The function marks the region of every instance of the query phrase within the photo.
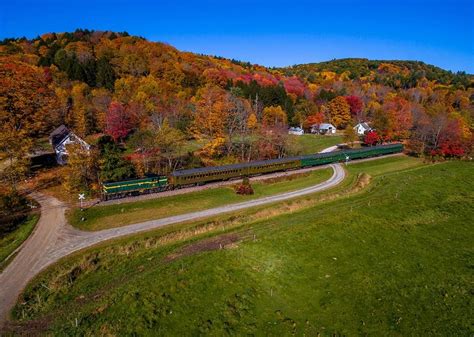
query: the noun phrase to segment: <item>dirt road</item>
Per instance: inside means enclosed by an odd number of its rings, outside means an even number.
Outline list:
[[[95,232],[85,232],[72,228],[67,222],[65,216],[66,205],[52,197],[37,193],[30,195],[37,200],[41,205],[42,214],[33,233],[25,242],[18,254],[4,270],[0,275],[0,328],[5,324],[9,313],[22,290],[33,277],[46,267],[57,261],[61,258],[81,249],[94,245],[100,242],[173,224],[205,218],[248,208],[277,202],[321,191],[337,185],[345,178],[345,170],[338,164],[330,165],[334,172],[331,178],[326,181],[308,188],[253,200],[180,215],[149,221],[127,226]]]

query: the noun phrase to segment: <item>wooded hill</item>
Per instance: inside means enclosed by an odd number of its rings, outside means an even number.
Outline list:
[[[0,151],[18,166],[7,179],[14,181],[24,173],[23,157],[38,139],[47,135],[57,126],[64,124],[94,144],[104,134],[111,139],[101,138],[96,160],[88,163],[97,169],[86,171],[96,175],[97,170],[110,179],[116,180],[147,173],[165,173],[175,168],[279,157],[296,153],[287,134],[287,126],[302,126],[307,129],[314,123],[330,122],[346,132],[348,139],[354,138],[351,127],[360,121],[367,121],[378,131],[370,136],[371,142],[398,140],[406,141],[412,151],[421,154],[449,156],[463,156],[472,152],[472,125],[474,110],[474,80],[472,75],[451,72],[417,61],[372,61],[364,59],[346,59],[281,68],[271,68],[239,61],[179,51],[172,46],[123,33],[77,30],[71,33],[48,33],[34,39],[5,39],[0,44],[0,128]],[[79,166],[82,160],[79,154],[71,159]],[[107,172],[107,167],[121,167],[119,172]],[[193,141],[201,144],[198,151],[192,150]]]
[[[288,76],[296,75],[310,82],[317,82],[318,78],[322,72],[333,72],[339,75],[344,75],[353,80],[363,80],[369,78],[375,83],[382,84],[398,89],[408,89],[418,86],[420,80],[425,78],[429,81],[433,81],[439,84],[450,85],[458,89],[464,90],[471,86],[474,80],[474,76],[461,72],[454,73],[443,69],[420,61],[380,60],[371,60],[360,58],[349,58],[317,63],[302,64],[278,69]]]

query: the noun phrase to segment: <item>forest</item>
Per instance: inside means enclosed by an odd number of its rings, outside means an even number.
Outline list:
[[[92,31],[79,29],[70,33],[48,33],[33,39],[6,39],[0,42],[0,157],[10,164],[2,173],[5,189],[13,189],[28,172],[29,157],[55,128],[63,124],[92,145],[92,150],[86,151],[79,146],[70,146],[68,163],[62,173],[63,184],[69,191],[98,191],[99,181],[114,181],[154,174],[166,174],[176,169],[281,157],[298,153],[288,132],[288,126],[300,126],[307,131],[314,124],[329,122],[344,132],[346,139],[355,140],[353,126],[359,122],[368,122],[375,131],[365,135],[366,144],[403,140],[408,151],[416,155],[438,158],[472,156],[474,108],[474,76],[461,72],[455,73],[416,61],[374,61],[363,59],[347,59],[279,68],[271,68],[232,59],[182,52],[167,44],[154,42],[124,32]]]

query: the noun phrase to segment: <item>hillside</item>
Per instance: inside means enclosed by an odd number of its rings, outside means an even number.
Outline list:
[[[362,80],[370,76],[375,83],[384,84],[396,88],[408,89],[418,86],[420,80],[424,79],[445,85],[451,85],[462,90],[473,86],[474,76],[463,72],[454,73],[432,65],[419,61],[379,60],[371,60],[359,58],[348,58],[316,63],[302,64],[289,67],[279,68],[278,70],[289,76],[295,75],[305,79],[311,82],[317,82],[318,77],[320,77],[322,72],[333,72],[339,75],[345,74],[350,80]]]
[[[272,69],[239,61],[184,52],[169,45],[122,33],[77,30],[71,33],[48,33],[34,39],[5,39],[0,44],[0,90],[1,102],[0,126],[4,131],[0,137],[0,155],[15,163],[4,180],[13,185],[27,172],[27,162],[23,154],[34,150],[35,146],[45,143],[45,137],[59,125],[64,124],[89,142],[96,145],[92,156],[86,156],[77,149],[71,149],[73,165],[67,166],[61,175],[69,191],[96,190],[98,180],[113,181],[150,174],[165,174],[173,169],[279,157],[302,153],[294,138],[287,135],[287,126],[302,126],[307,132],[314,123],[329,122],[334,124],[347,139],[356,139],[351,127],[361,121],[368,122],[376,131],[371,133],[369,142],[405,141],[412,153],[433,156],[462,157],[471,153],[474,90],[472,76],[461,73],[455,74],[420,62],[408,61],[371,61],[363,59],[350,59]]]

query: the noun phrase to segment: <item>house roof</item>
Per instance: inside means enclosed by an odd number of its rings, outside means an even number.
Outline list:
[[[333,125],[329,123],[322,123],[320,124],[316,124],[312,125],[312,127],[316,127],[321,130],[322,129],[329,129],[330,127],[335,129],[337,128]]]
[[[358,123],[355,127],[357,127],[362,126],[364,129],[369,130],[372,128],[365,122],[360,122],[362,123]]]
[[[64,125],[61,125],[52,132],[51,133],[49,137],[51,143],[53,147],[54,147],[62,142],[70,133],[69,129]]]

